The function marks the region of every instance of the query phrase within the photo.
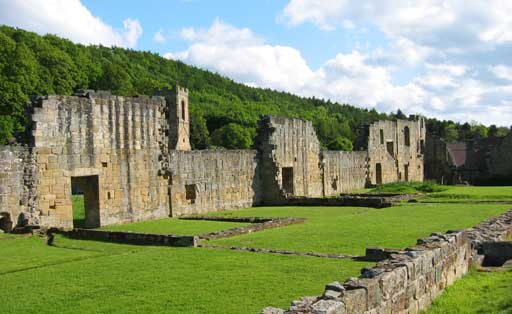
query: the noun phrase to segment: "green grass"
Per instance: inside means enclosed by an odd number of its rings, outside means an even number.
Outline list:
[[[0,288],[3,294],[0,313],[144,313],[203,314],[257,313],[266,306],[287,307],[290,301],[306,295],[319,295],[325,284],[335,280],[341,281],[358,275],[360,268],[372,264],[347,260],[339,260],[245,252],[217,249],[138,246],[99,242],[73,240],[57,236],[53,247],[46,246],[44,238],[0,235]],[[361,255],[368,246],[403,248],[415,243],[416,239],[437,231],[470,227],[491,216],[497,215],[512,207],[510,204],[452,204],[406,203],[395,207],[380,209],[345,207],[264,207],[215,213],[210,215],[238,216],[304,217],[308,220],[303,224],[268,230],[226,239],[210,241],[217,244]],[[471,273],[447,292],[434,306],[431,313],[465,313],[465,309],[479,310],[471,313],[512,313],[508,310],[503,310],[506,299],[503,291],[510,291],[511,274],[489,274]],[[204,221],[181,221],[174,218],[109,227],[109,229],[162,233],[195,234],[224,229],[242,224]],[[481,199],[511,195],[511,187],[450,187],[445,191],[431,194],[434,200],[454,194]]]
[[[366,192],[368,193],[396,193],[405,194],[426,193],[439,192],[447,190],[447,186],[440,185],[432,181],[425,182],[403,182],[384,184],[380,185]]]
[[[246,223],[222,222],[212,221],[204,221],[182,220],[175,218],[166,218],[162,219],[121,225],[106,226],[99,229],[103,230],[120,231],[128,231],[145,233],[166,234],[195,235],[229,229],[249,225]]]
[[[0,273],[0,288],[2,292],[1,313],[153,313],[196,314],[257,313],[266,306],[288,307],[290,301],[305,295],[317,295],[321,293],[325,284],[335,280],[341,281],[348,277],[357,276],[359,269],[370,263],[307,257],[302,257],[207,249],[135,246],[73,240],[57,237],[55,243],[60,247],[47,247],[40,238],[34,238],[4,241],[13,244],[7,255],[2,251],[0,262],[2,269],[19,270],[15,272]]]
[[[76,228],[81,228],[85,227],[85,215],[84,196],[82,195],[72,195],[73,218],[73,226]]]
[[[363,255],[365,248],[375,246],[379,247],[402,248],[415,244],[417,238],[428,236],[433,232],[444,232],[450,229],[461,229],[471,227],[485,219],[502,213],[509,209],[512,205],[504,204],[423,204],[404,204],[394,207],[379,209],[347,207],[265,207],[215,213],[211,215],[224,216],[246,216],[299,217],[308,218],[304,224],[295,225],[253,233],[225,239],[213,240],[214,244],[250,247],[287,249],[303,252],[315,251],[315,252]]]
[[[477,272],[473,270],[465,277],[446,289],[442,296],[435,300],[430,310],[425,313],[432,314],[508,314],[512,313],[512,271],[487,273]]]
[[[466,199],[471,200],[512,200],[512,186],[493,187],[483,186],[449,186],[445,191],[433,193],[429,195],[430,197],[448,199],[462,200]]]

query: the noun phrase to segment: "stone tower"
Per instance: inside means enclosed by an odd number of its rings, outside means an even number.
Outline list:
[[[190,140],[189,142],[190,127],[189,112],[188,107],[189,103],[188,98],[188,89],[180,86],[176,84],[173,90],[165,89],[156,91],[158,95],[165,96],[167,104],[167,110],[166,114],[168,123],[169,141],[169,149],[186,151],[191,150]]]

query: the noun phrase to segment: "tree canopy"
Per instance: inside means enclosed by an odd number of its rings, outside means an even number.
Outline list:
[[[78,89],[112,90],[114,94],[127,96],[144,94],[151,95],[156,88],[171,87],[178,82],[189,88],[191,125],[191,142],[194,149],[204,149],[213,145],[229,148],[244,148],[252,146],[252,140],[260,115],[264,114],[305,119],[313,122],[322,146],[331,149],[351,149],[351,143],[356,139],[359,125],[364,122],[370,123],[379,120],[404,116],[401,111],[389,115],[344,104],[313,98],[300,97],[289,93],[260,88],[249,87],[217,74],[172,60],[168,60],[155,53],[113,47],[85,46],[51,35],[41,36],[34,33],[6,26],[0,26],[0,145],[15,137],[21,138],[29,123],[25,107],[31,96],[53,94],[70,95]],[[431,118],[431,128],[442,132],[448,124]],[[486,135],[488,130],[474,127],[474,134]],[[236,140],[222,140],[222,136],[237,136]],[[461,129],[459,124],[455,124],[457,131]],[[492,134],[500,134],[500,129]]]

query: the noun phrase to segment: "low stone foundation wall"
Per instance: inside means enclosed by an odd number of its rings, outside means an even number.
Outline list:
[[[128,232],[111,231],[88,229],[74,229],[70,231],[63,231],[51,230],[50,234],[53,233],[60,233],[67,237],[75,239],[100,241],[120,243],[142,245],[157,245],[183,247],[196,247],[198,243],[198,236],[187,236],[167,234],[152,234]]]
[[[364,207],[383,208],[392,206],[395,203],[403,201],[407,201],[418,197],[418,195],[410,194],[342,194],[335,197],[318,198],[304,197],[287,197],[285,203],[280,205],[299,206],[347,206]]]
[[[251,225],[208,233],[200,235],[199,238],[203,240],[209,240],[230,237],[259,231],[267,229],[276,228],[294,224],[304,223],[305,219],[301,218],[280,218],[258,217],[220,217],[198,216],[191,217],[185,217],[180,219],[191,220],[203,220],[218,221],[248,223],[252,223]]]
[[[266,308],[261,312],[267,314],[342,314],[363,313],[367,314],[388,313],[417,313],[421,310],[428,308],[433,300],[448,286],[468,272],[473,262],[481,260],[475,248],[480,245],[475,239],[486,239],[490,241],[499,241],[512,231],[512,210],[499,216],[488,220],[471,229],[460,231],[450,231],[445,234],[434,234],[429,237],[417,240],[417,245],[395,253],[390,253],[390,258],[380,262],[376,266],[362,269],[360,278],[348,280],[343,284],[336,282],[327,285],[323,295],[316,297],[305,297],[298,301],[294,301],[289,309],[285,310],[273,308]]]

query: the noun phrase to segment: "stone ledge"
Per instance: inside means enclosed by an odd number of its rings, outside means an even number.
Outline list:
[[[255,217],[217,217],[200,216],[196,217],[188,217],[182,219],[203,220],[221,221],[232,222],[248,222],[253,224],[245,226],[198,235],[201,240],[209,240],[221,238],[231,237],[244,234],[260,231],[267,229],[276,228],[294,224],[304,223],[306,219],[302,218],[277,218]]]
[[[196,247],[198,243],[198,236],[186,236],[167,234],[153,234],[129,232],[111,231],[88,229],[74,229],[70,231],[67,231],[55,229],[50,229],[48,232],[51,238],[51,234],[56,233],[61,234],[72,239],[91,240],[109,242],[130,244],[143,245],[158,245],[165,246],[188,247]]]
[[[416,199],[420,195],[412,194],[342,194],[335,197],[316,198],[306,197],[286,197],[286,198],[281,205],[300,206],[346,206],[367,207],[380,208],[391,207],[394,203]]]

